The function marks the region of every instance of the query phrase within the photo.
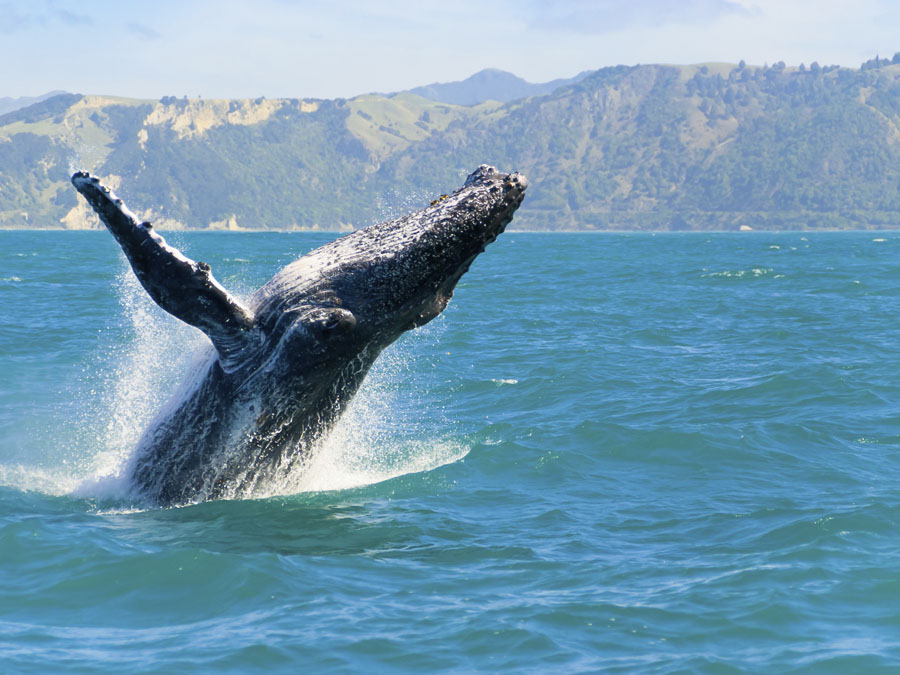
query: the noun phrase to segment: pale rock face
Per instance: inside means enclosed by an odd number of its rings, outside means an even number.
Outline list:
[[[222,125],[237,125],[248,126],[258,124],[265,121],[288,103],[285,99],[224,100],[188,99],[177,103],[167,103],[157,102],[143,122],[143,128],[137,133],[140,146],[144,149],[148,140],[147,126],[167,126],[173,129],[180,138],[189,138],[201,136],[209,130]],[[300,105],[300,111],[306,113],[315,112],[318,108],[318,103],[302,101]]]

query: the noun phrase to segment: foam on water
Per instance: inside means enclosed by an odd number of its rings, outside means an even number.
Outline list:
[[[408,357],[401,348],[382,355],[368,376],[362,387],[330,434],[310,454],[310,459],[273,485],[266,486],[258,494],[264,496],[347,489],[365,486],[407,474],[428,471],[461,459],[468,453],[468,448],[457,442],[415,438],[398,432],[398,428],[409,427],[411,421],[402,419],[401,410],[410,411],[419,406],[397,405],[397,392],[389,385],[400,376]]]
[[[274,484],[263,487],[256,496],[265,496],[350,489],[378,483],[407,474],[429,471],[462,459],[469,453],[469,446],[449,437],[435,437],[432,430],[437,426],[447,428],[451,426],[440,409],[430,409],[411,371],[419,358],[409,348],[411,341],[437,343],[445,326],[440,317],[424,327],[415,330],[411,336],[391,345],[377,359],[358,392],[334,428],[309,454],[309,459]],[[423,413],[430,418],[427,424],[412,417]],[[423,350],[427,353],[438,351],[436,347]],[[435,425],[435,420],[441,420],[443,424]]]
[[[30,465],[15,464],[13,465],[0,465],[0,486],[10,487],[29,492],[41,492],[56,496],[71,494],[78,496],[80,481],[78,477],[66,473],[66,466],[47,469]]]

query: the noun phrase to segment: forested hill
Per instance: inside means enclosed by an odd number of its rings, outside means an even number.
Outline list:
[[[699,66],[653,65],[605,68],[543,96],[468,106],[440,103],[407,93],[389,97],[370,95],[347,100],[211,100],[166,98],[152,101],[73,95],[58,96],[0,117],[0,227],[84,227],[94,224],[67,181],[74,168],[85,168],[108,179],[128,202],[164,227],[235,228],[337,228],[363,225],[422,205],[459,185],[465,174],[484,162],[524,172],[530,180],[529,194],[513,225],[520,228],[557,229],[777,229],[900,227],[900,59],[868,61],[861,69],[710,64]]]

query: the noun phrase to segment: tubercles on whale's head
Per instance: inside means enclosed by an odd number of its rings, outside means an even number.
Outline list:
[[[523,199],[528,181],[519,173],[506,174],[484,164],[476,169],[459,189],[406,216],[359,230],[320,248],[287,267],[258,292],[253,304],[266,333],[277,340],[288,337],[284,352],[324,370],[326,362],[345,360],[346,354],[367,352],[371,358],[406,331],[425,324],[444,311],[461,276],[466,272],[475,258],[504,231]]]
[[[513,183],[518,185],[523,191],[527,186],[527,182],[526,178],[517,172],[510,174],[503,174],[494,167],[486,164],[482,164],[473,172],[468,176],[463,187],[481,186],[486,185],[491,186],[491,184],[497,181]]]
[[[372,253],[358,275],[352,273],[336,281],[336,290],[350,302],[359,305],[353,310],[359,315],[373,317],[368,323],[377,323],[392,341],[403,331],[423,325],[441,313],[448,303],[456,284],[474,260],[506,227],[524,198],[527,181],[520,173],[505,174],[491,166],[481,165],[468,176],[463,186],[448,196],[443,196],[424,209],[399,219],[367,228],[347,238]],[[364,277],[365,283],[357,282]]]

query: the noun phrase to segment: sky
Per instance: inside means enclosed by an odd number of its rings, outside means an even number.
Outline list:
[[[339,98],[370,92],[393,92],[435,82],[456,81],[488,67],[510,71],[532,82],[542,82],[617,64],[732,62],[838,65],[854,67],[877,55],[890,58],[900,49],[900,0],[533,0],[393,0],[389,2],[278,0],[0,0],[0,56],[5,64],[0,82],[0,97],[35,96],[51,90],[155,99],[168,95],[210,98]]]

